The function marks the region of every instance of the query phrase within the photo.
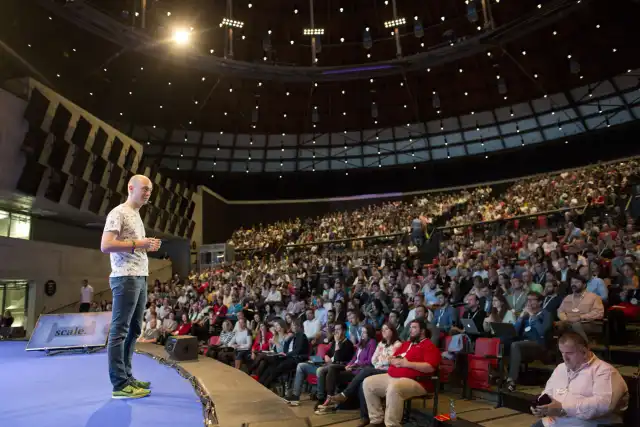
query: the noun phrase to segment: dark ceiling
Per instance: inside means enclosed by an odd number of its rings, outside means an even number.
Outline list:
[[[127,49],[94,35],[38,5],[45,0],[3,0],[0,9],[0,38],[7,52],[13,52],[14,60],[3,59],[0,77],[7,78],[30,73],[103,120],[121,123],[123,131],[138,126],[251,134],[318,133],[389,127],[411,122],[420,122],[505,106],[608,78],[640,65],[637,48],[640,32],[637,22],[639,4],[630,1],[583,0],[577,10],[554,23],[506,45],[488,46],[488,51],[431,69],[386,77],[319,84],[278,82],[236,78],[186,67],[179,49],[170,49],[161,61],[130,45]],[[392,1],[315,1],[315,27],[325,28],[317,66],[356,65],[396,58],[396,42],[383,22],[393,19]],[[234,60],[285,65],[311,65],[310,39],[301,34],[310,24],[309,2],[288,0],[233,1],[233,17],[244,22],[244,27],[234,33]],[[443,33],[453,29],[456,38],[476,36],[483,23],[478,1],[478,22],[469,22],[465,0],[412,1],[397,0],[398,16],[406,17],[408,24],[400,28],[400,42],[404,58],[443,44]],[[193,50],[204,55],[224,56],[224,30],[218,25],[226,15],[226,1],[182,0],[149,0],[147,33],[160,40],[176,25],[194,26]],[[533,0],[492,0],[491,5],[497,28],[545,8],[553,2]],[[93,0],[87,2],[128,25],[134,22],[133,0]],[[414,34],[414,15],[424,27],[424,35],[418,38]],[[368,26],[372,39],[371,50],[363,47],[363,35]],[[503,77],[508,93],[498,93],[497,75]],[[269,53],[263,49],[268,30],[272,30]],[[312,111],[317,106],[318,122],[313,128]],[[437,92],[441,106],[434,108],[433,91]],[[254,124],[252,113],[259,105],[259,116]],[[376,102],[377,117],[372,117],[372,104]]]

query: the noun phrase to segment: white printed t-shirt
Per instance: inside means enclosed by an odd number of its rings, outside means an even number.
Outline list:
[[[116,240],[121,241],[141,240],[146,237],[144,225],[142,220],[138,211],[125,204],[120,204],[109,213],[106,220],[104,231],[117,233]],[[116,252],[110,254],[111,265],[112,271],[110,277],[135,276],[148,276],[148,259],[146,251],[137,248],[133,254],[130,252]]]

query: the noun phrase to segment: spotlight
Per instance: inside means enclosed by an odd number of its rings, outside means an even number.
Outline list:
[[[324,35],[324,29],[320,28],[307,28],[303,30],[303,35],[307,36]]]
[[[176,44],[180,45],[184,45],[188,44],[191,38],[191,36],[190,32],[184,29],[176,29],[173,33],[173,40]]]
[[[404,18],[398,18],[393,20],[385,22],[384,24],[385,28],[393,28],[397,27],[401,25],[405,25],[406,23],[406,19]]]
[[[243,28],[244,24],[242,21],[239,21],[226,18],[223,18],[221,25],[230,27]]]

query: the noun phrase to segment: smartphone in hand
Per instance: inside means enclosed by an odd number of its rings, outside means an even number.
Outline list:
[[[550,404],[553,400],[546,394],[544,394],[540,396],[533,402],[532,406],[535,407],[542,406]]]

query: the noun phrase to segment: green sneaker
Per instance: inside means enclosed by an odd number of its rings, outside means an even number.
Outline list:
[[[144,389],[149,391],[151,383],[146,381],[140,381],[134,378],[131,378],[129,382],[130,385],[136,388]]]
[[[119,391],[115,391],[111,394],[113,399],[136,399],[145,397],[149,395],[151,391],[140,388],[134,387],[132,385],[128,385]]]

